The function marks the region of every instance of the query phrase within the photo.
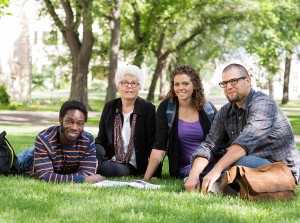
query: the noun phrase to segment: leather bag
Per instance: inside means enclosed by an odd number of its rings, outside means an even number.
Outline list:
[[[221,181],[221,189],[225,195],[226,193],[226,187],[228,186],[232,188],[239,188],[239,194],[240,198],[250,200],[284,200],[291,199],[296,197],[295,191],[296,187],[295,179],[292,174],[290,170],[284,162],[275,162],[256,168],[251,168],[243,166],[235,166],[230,168],[225,174]]]

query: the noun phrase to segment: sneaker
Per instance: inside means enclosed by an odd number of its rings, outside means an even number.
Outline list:
[[[231,196],[238,196],[239,195],[239,191],[237,191],[232,188],[228,185],[226,185],[223,190],[223,194]]]
[[[188,177],[186,177],[183,179],[183,183],[187,183],[186,182],[188,179]]]
[[[210,191],[208,192],[210,193],[217,194],[221,194],[222,193],[221,190],[220,186],[220,182],[214,182]]]

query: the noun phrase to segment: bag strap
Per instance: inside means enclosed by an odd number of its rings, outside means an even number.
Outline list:
[[[166,114],[168,125],[168,136],[166,150],[160,162],[163,164],[165,157],[168,154],[169,144],[170,133],[172,128],[173,122],[175,118],[176,110],[176,103],[175,99],[173,103],[171,103],[169,99],[167,99],[167,103],[168,103],[167,107]]]
[[[168,98],[168,105],[166,113],[167,114],[168,128],[168,133],[169,135],[173,124],[173,122],[175,117],[176,109],[177,106],[175,100],[172,104]]]
[[[168,124],[168,138],[166,151],[165,155],[166,154],[168,153],[169,143],[170,134],[173,124],[176,112],[176,107],[177,107],[175,99],[173,103],[171,103],[169,99],[167,100],[168,104],[166,112]]]
[[[208,101],[206,101],[204,108],[205,111],[211,123],[214,121],[215,113],[214,109],[212,107],[210,102]]]

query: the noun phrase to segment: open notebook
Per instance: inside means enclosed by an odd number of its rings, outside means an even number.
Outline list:
[[[92,184],[92,187],[116,187],[129,186],[140,189],[157,189],[161,188],[161,185],[157,185],[149,183],[146,182],[141,180],[137,180],[132,182],[114,181],[110,180],[105,180],[94,184]]]

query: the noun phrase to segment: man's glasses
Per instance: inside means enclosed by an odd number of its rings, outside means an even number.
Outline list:
[[[219,85],[221,88],[226,88],[229,82],[231,85],[236,85],[240,79],[244,79],[248,77],[246,76],[241,77],[232,79],[231,79],[227,81],[220,82]]]
[[[121,81],[120,84],[124,87],[128,87],[129,85],[130,84],[132,88],[135,88],[139,86],[139,83],[133,82]]]

